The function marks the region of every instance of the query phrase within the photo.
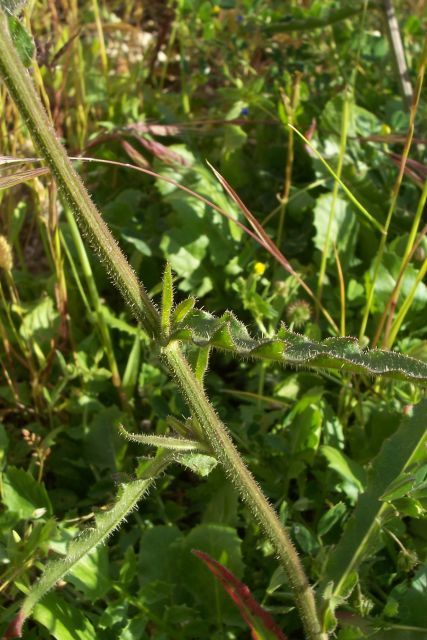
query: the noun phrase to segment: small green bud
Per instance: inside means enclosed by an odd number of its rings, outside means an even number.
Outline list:
[[[287,320],[291,324],[296,328],[301,328],[310,320],[311,316],[311,308],[308,302],[304,300],[297,300],[288,307],[286,312]]]

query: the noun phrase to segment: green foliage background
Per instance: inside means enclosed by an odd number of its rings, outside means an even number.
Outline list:
[[[208,159],[235,189],[300,276],[321,299],[336,325],[370,345],[398,280],[425,177],[425,100],[418,106],[410,174],[405,175],[376,281],[372,308],[365,331],[360,335],[361,318],[372,281],[381,235],[341,190],[334,194],[334,178],[296,135],[291,143],[288,124],[313,134],[312,143],[335,170],[341,161],[342,180],[379,225],[384,225],[409,122],[408,109],[402,99],[381,12],[374,3],[355,5],[353,13],[335,23],[333,16],[347,5],[339,2],[286,3],[263,0],[150,2],[35,2],[25,9],[22,24],[35,41],[35,57],[16,17],[15,28],[34,81],[69,152],[149,168],[213,201],[234,219],[246,222],[204,161]],[[26,175],[4,163],[1,180],[1,230],[13,250],[13,269],[1,273],[0,418],[2,511],[0,515],[1,627],[2,632],[49,556],[64,553],[76,536],[113,504],[119,483],[133,476],[136,459],[147,451],[120,436],[117,427],[122,422],[130,432],[168,434],[168,416],[187,417],[184,401],[110,283],[101,263],[86,249],[68,212],[62,209],[49,177]],[[225,421],[250,468],[291,533],[311,581],[338,599],[338,638],[417,639],[427,633],[426,457],[423,403],[410,427],[414,442],[399,464],[386,443],[402,443],[401,419],[423,396],[422,386],[348,373],[341,365],[327,372],[289,366],[276,351],[272,362],[238,359],[222,350],[213,353],[205,384],[220,416]],[[206,475],[175,464],[163,474],[140,508],[108,542],[85,557],[37,606],[24,634],[31,640],[247,638],[249,633],[236,607],[191,550],[199,548],[229,567],[249,588],[291,638],[303,637],[286,582],[271,549],[218,466]],[[251,335],[267,340],[277,333],[282,321],[305,336],[309,345],[337,334],[293,276],[233,222],[174,185],[118,165],[79,162],[79,168],[107,223],[158,303],[165,259],[172,264],[177,301],[194,294],[200,307],[229,321],[228,308],[248,325]],[[412,299],[395,340],[384,345],[420,360],[420,371],[425,371],[427,290],[422,278],[427,246],[423,236],[403,272],[396,314]],[[347,522],[363,517],[363,503],[381,507],[376,530],[339,594],[329,582],[335,550]],[[25,126],[1,85],[0,143],[2,156],[34,156]],[[407,1],[397,7],[411,79],[414,83],[423,45],[423,4]],[[200,312],[181,327],[190,353],[202,340],[214,339],[220,321]],[[397,476],[382,484],[370,470],[375,458],[395,461]],[[292,174],[285,208],[282,200],[292,144]],[[344,113],[347,126],[346,145],[341,145]],[[323,260],[326,275],[318,287]],[[345,343],[354,356],[357,343]],[[345,555],[345,533],[338,550]],[[336,212],[328,233],[331,208]]]

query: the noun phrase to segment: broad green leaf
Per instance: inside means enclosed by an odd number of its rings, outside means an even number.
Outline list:
[[[330,555],[326,568],[324,580],[324,590],[329,582],[332,586],[331,600],[341,597],[344,584],[349,574],[357,568],[367,552],[369,543],[378,532],[381,526],[381,519],[388,507],[380,498],[393,481],[415,462],[420,454],[426,454],[423,450],[427,439],[426,424],[427,400],[424,400],[414,408],[413,416],[405,416],[396,432],[384,442],[383,446],[371,465],[366,491],[360,497],[355,510],[347,525],[337,546]]]
[[[175,547],[177,543],[182,540],[182,534],[176,526],[157,525],[147,529],[141,536],[139,550],[138,575],[141,586],[146,586],[158,582],[167,582],[171,590],[176,579],[177,579],[174,562],[177,553]]]
[[[317,532],[319,536],[323,536],[338,522],[342,519],[345,514],[347,510],[346,506],[343,502],[339,502],[329,509],[320,519],[317,528]]]
[[[53,638],[57,640],[96,640],[98,636],[90,620],[86,618],[78,607],[72,605],[57,593],[52,593],[47,595],[43,602],[38,604],[35,608],[33,615],[34,619],[47,628]]]
[[[20,328],[20,334],[26,339],[34,338],[38,343],[49,340],[55,336],[59,321],[59,316],[54,306],[53,300],[48,296],[46,296],[39,302],[28,312],[25,315]]]
[[[67,582],[71,583],[89,599],[94,601],[104,596],[111,587],[111,580],[109,574],[109,569],[108,552],[106,547],[97,547],[91,552],[85,555],[71,570],[67,577]]]
[[[3,503],[9,510],[16,513],[21,519],[29,519],[35,516],[38,509],[44,509],[48,515],[51,515],[52,509],[48,495],[44,486],[36,481],[30,473],[24,470],[13,467],[9,467],[3,475]]]
[[[328,253],[327,258],[335,262],[333,247],[335,245],[339,253],[342,264],[348,266],[353,256],[357,239],[358,223],[354,212],[351,205],[345,200],[337,197],[335,202],[334,217],[332,222],[329,237]],[[325,245],[329,218],[333,202],[333,197],[331,193],[319,195],[314,210],[314,225],[316,229],[316,234],[314,238],[315,245],[319,251],[323,252]]]
[[[301,366],[319,369],[336,369],[349,372],[383,376],[427,384],[427,363],[415,359],[395,352],[362,349],[356,339],[346,337],[328,338],[321,342],[316,342],[304,336],[291,332],[283,325],[275,337],[255,339],[250,335],[245,325],[230,312],[226,312],[220,319],[205,311],[195,310],[187,316],[185,320],[172,328],[171,339],[192,343],[199,347],[211,346],[230,351],[241,357],[252,357],[275,361],[292,366]]]
[[[216,560],[230,569],[237,578],[241,578],[243,573],[243,564],[241,556],[241,542],[234,528],[210,524],[203,524],[195,527],[182,542],[181,547],[182,551],[180,556],[183,586],[192,594],[203,613],[209,619],[224,624],[239,623],[240,615],[214,577],[208,573],[202,563],[190,553],[194,548],[207,553]]]
[[[343,488],[350,497],[354,500],[356,499],[359,492],[363,491],[366,480],[364,470],[355,462],[338,449],[328,445],[323,445],[320,450],[321,452],[326,458],[330,467],[339,474],[345,484]]]

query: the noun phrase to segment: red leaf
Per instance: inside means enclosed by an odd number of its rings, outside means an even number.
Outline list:
[[[257,640],[259,637],[253,623],[253,618],[257,618],[261,625],[279,640],[287,640],[286,637],[269,614],[264,610],[254,598],[248,586],[239,580],[226,568],[207,554],[198,550],[192,550],[192,553],[202,560],[211,572],[227,592],[238,608],[243,618],[250,628],[253,640]]]

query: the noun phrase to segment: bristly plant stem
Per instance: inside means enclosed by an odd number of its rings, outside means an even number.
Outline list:
[[[0,10],[0,73],[46,163],[54,176],[63,199],[70,208],[128,304],[148,334],[157,342],[161,341],[160,321],[159,314],[145,290],[137,278],[91,200],[82,182],[70,162],[64,149],[57,139],[28,75],[12,43],[4,14]],[[297,554],[283,526],[239,455],[225,427],[216,415],[205,394],[202,386],[195,376],[176,342],[163,348],[163,358],[177,380],[195,416],[200,423],[227,475],[238,489],[241,496],[249,506],[266,533],[282,563],[301,617],[307,640],[326,640],[328,634],[322,633],[313,592],[308,582]]]
[[[279,557],[293,592],[294,598],[303,622],[307,638],[326,639],[327,635],[322,633],[317,616],[314,595],[308,582],[296,551],[282,524],[240,456],[231,439],[224,425],[218,417],[206,396],[202,386],[195,378],[177,343],[172,343],[163,350],[163,357],[168,366],[174,373],[192,411],[201,425],[219,461],[222,465],[230,481],[234,484],[271,541]]]

